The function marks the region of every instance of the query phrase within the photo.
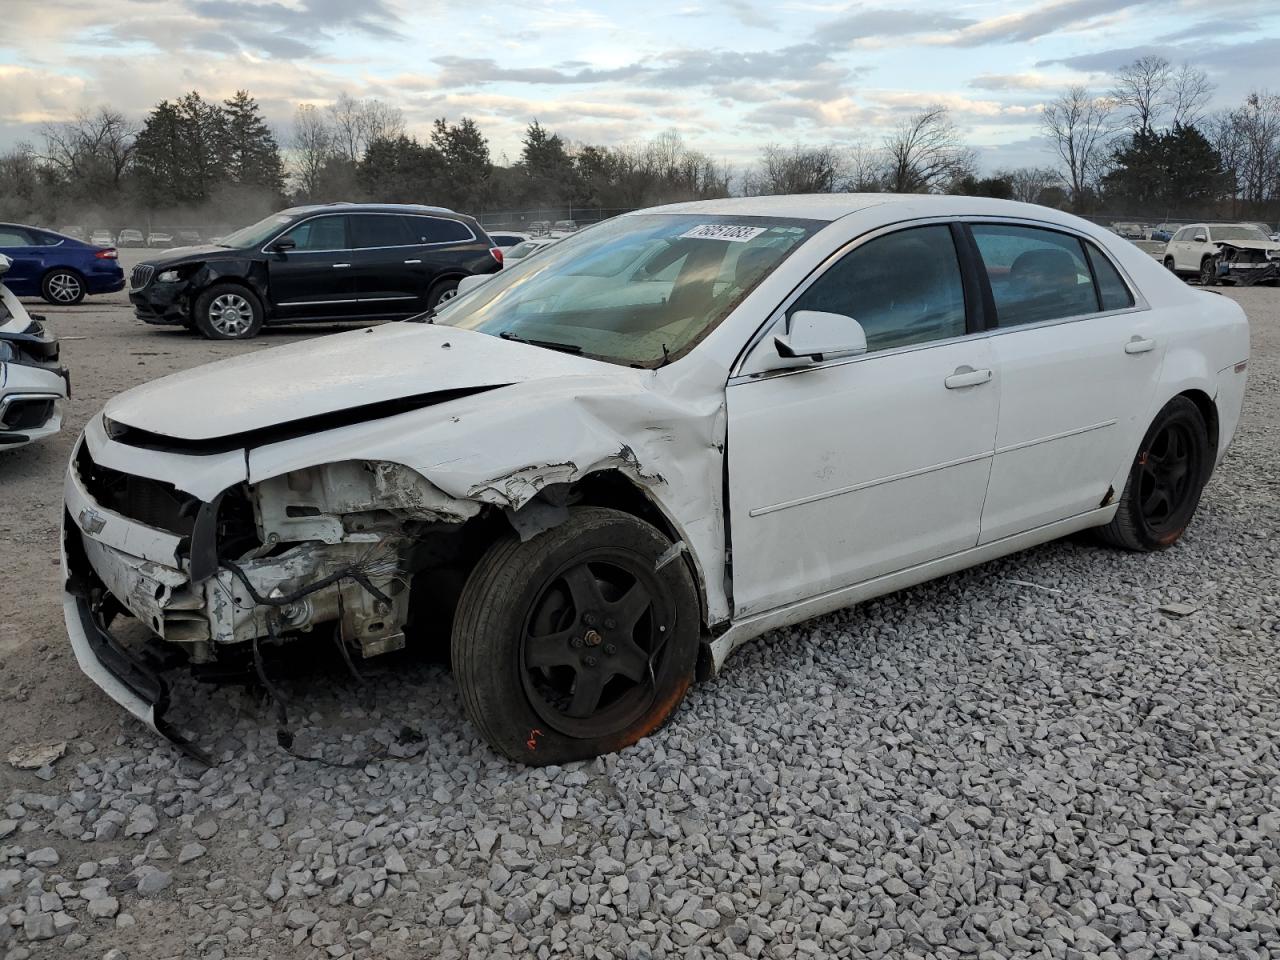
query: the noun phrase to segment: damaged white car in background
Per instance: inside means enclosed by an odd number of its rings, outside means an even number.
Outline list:
[[[117,397],[89,422],[67,469],[64,541],[66,623],[80,664],[116,701],[166,735],[167,684],[113,629],[119,618],[136,618],[193,668],[258,671],[279,645],[338,643],[346,655],[369,657],[445,637],[467,715],[498,752],[531,763],[559,763],[621,748],[661,726],[695,678],[713,676],[735,646],[763,632],[1089,527],[1126,549],[1159,550],[1179,538],[1235,431],[1247,377],[1248,323],[1233,301],[1184,286],[1134,246],[1085,221],[1045,208],[971,197],[823,195],[706,201],[631,213],[571,237],[419,319],[273,349],[161,379]]]
[[[32,318],[18,299],[2,282],[12,263],[7,256],[0,254],[0,451],[14,448],[57,433],[61,427],[61,403],[69,394],[69,376],[59,364],[59,344],[46,328],[41,318]]]

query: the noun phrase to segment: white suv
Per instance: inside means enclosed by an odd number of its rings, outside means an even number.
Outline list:
[[[1218,278],[1218,263],[1224,244],[1262,250],[1266,261],[1272,247],[1278,247],[1264,231],[1254,224],[1202,224],[1187,225],[1177,231],[1167,245],[1163,260],[1164,266],[1176,274],[1197,276],[1204,285],[1214,285]]]

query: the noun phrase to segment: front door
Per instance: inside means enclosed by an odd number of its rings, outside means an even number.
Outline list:
[[[0,225],[0,252],[13,260],[10,269],[3,279],[14,293],[24,296],[32,296],[40,293],[39,284],[43,270],[42,255],[48,251],[48,246],[37,245],[37,238],[28,230],[19,226]]]
[[[294,248],[283,252],[268,251],[269,296],[275,309],[275,317],[281,320],[354,316],[359,314],[353,257],[345,215],[323,215],[302,221],[283,235],[295,242]]]
[[[785,311],[818,310],[848,314],[862,324],[869,344],[866,355],[780,372],[767,372],[772,335],[759,345],[727,390],[732,589],[736,617],[756,614],[970,548],[977,542],[996,429],[999,386],[987,337],[972,337],[956,250],[948,225],[928,225],[885,234],[858,245],[814,281]]]
[[[1135,453],[1147,426],[1144,419],[1154,392],[1165,346],[1149,311],[1136,309],[1134,297],[1114,265],[1093,243],[1054,230],[1022,226],[975,224],[971,230],[989,279],[996,312],[996,330],[990,339],[1001,384],[1001,405],[992,472],[982,519],[983,544],[1101,507],[1114,477]]]

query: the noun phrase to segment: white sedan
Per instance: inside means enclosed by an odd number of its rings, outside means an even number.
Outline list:
[[[622,748],[660,727],[694,680],[716,674],[734,647],[767,631],[1085,529],[1129,550],[1161,550],[1179,539],[1236,430],[1246,382],[1248,322],[1234,301],[1183,285],[1137,247],[1090,223],[1050,209],[995,200],[938,196],[824,195],[730,199],[673,205],[625,215],[569,238],[418,319],[267,350],[161,379],[115,398],[88,424],[66,475],[66,621],[79,663],[119,703],[164,733],[165,683],[110,631],[114,617],[135,617],[191,663],[270,674],[270,647],[338,642],[357,657],[444,641],[469,719],[500,754],[530,763],[560,763]]]
[[[58,363],[59,345],[42,324],[30,316],[21,302],[2,282],[11,265],[11,259],[0,254],[0,451],[12,449],[57,433],[61,426],[61,406],[68,394],[69,379]]]

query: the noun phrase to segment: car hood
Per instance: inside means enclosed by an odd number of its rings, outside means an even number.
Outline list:
[[[1242,249],[1268,251],[1280,251],[1280,243],[1272,241],[1254,240],[1223,240],[1214,242],[1221,246],[1229,246]]]
[[[181,246],[166,249],[153,255],[149,255],[144,262],[159,268],[177,265],[188,262],[232,258],[243,259],[246,252],[212,244],[203,244],[194,246]]]
[[[188,449],[236,448],[262,444],[428,406],[473,393],[530,380],[607,372],[623,377],[637,373],[627,368],[452,327],[413,323],[395,323],[373,328],[335,334],[202,366],[139,386],[111,400],[104,410],[111,434],[123,440],[129,432],[140,445],[159,445],[169,437]]]

